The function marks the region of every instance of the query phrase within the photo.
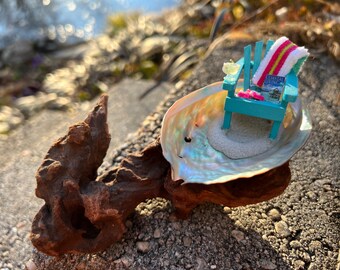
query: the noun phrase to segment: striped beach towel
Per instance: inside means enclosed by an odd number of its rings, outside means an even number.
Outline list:
[[[252,82],[259,87],[262,87],[263,84],[267,75],[285,76],[293,69],[297,75],[302,65],[309,55],[308,50],[303,47],[299,47],[288,39],[287,37],[281,37],[275,42],[264,58],[261,62],[259,66],[252,79]]]

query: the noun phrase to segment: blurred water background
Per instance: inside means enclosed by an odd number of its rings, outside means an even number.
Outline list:
[[[124,12],[159,13],[165,9],[171,8],[177,6],[181,0],[150,0],[146,1],[134,0],[10,0],[0,0],[0,49],[18,40],[37,40],[44,39],[55,40],[62,43],[73,43],[82,40],[88,40],[105,31],[107,24],[107,19],[108,15]]]

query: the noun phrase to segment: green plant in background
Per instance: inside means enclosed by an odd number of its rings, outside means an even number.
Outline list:
[[[78,93],[78,97],[76,97],[80,100],[78,101],[83,101],[81,102],[91,100],[91,97],[89,93],[84,91],[79,91]]]
[[[128,15],[121,13],[117,13],[119,14],[115,14],[108,17],[108,23],[112,34],[116,33],[121,30],[126,28],[128,24],[127,19],[127,17]]]
[[[142,75],[142,78],[145,79],[152,79],[156,72],[157,72],[159,67],[152,61],[148,60],[145,60],[141,62],[139,66],[139,71]]]

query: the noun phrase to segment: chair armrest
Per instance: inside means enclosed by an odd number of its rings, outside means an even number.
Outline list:
[[[298,79],[294,71],[291,71],[286,77],[286,84],[285,86],[282,100],[286,102],[295,102],[297,98],[298,94]]]
[[[229,74],[224,77],[224,79],[222,87],[223,89],[228,91],[228,96],[230,97],[234,96],[234,94],[236,87],[237,81],[238,81],[241,74],[242,70],[244,67],[244,58],[241,58],[240,60],[236,62],[236,63],[240,65],[240,69],[234,74]]]

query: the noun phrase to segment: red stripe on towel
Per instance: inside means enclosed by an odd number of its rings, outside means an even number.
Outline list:
[[[296,45],[295,45],[293,46],[287,50],[281,59],[279,63],[275,69],[273,73],[273,75],[277,75],[281,69],[289,55],[296,49],[299,47]]]
[[[275,62],[281,51],[292,42],[289,40],[287,40],[279,46],[274,53],[271,58],[269,62],[266,67],[257,83],[258,86],[261,87],[266,77],[266,76],[269,72],[272,66]]]

